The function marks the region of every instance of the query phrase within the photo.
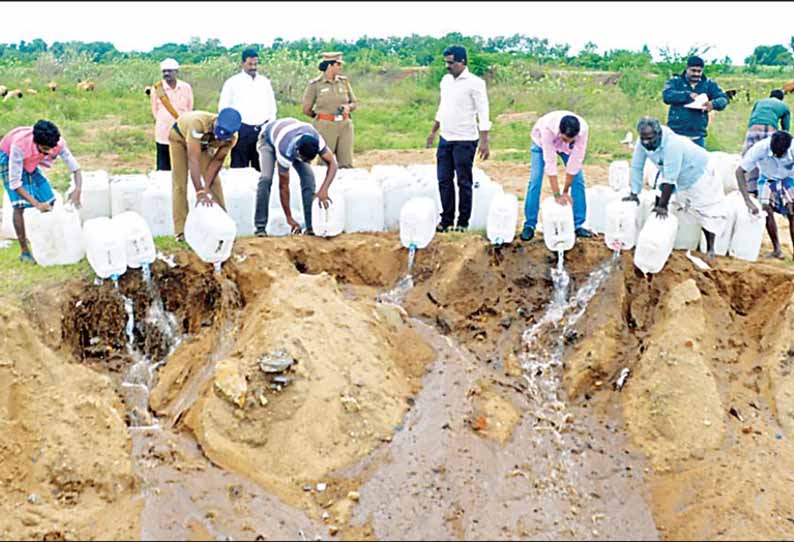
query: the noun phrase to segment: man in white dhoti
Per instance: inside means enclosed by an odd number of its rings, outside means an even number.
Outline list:
[[[728,207],[722,184],[709,160],[709,153],[686,137],[676,134],[666,126],[662,126],[659,120],[651,117],[643,117],[638,123],[637,128],[640,138],[634,149],[631,170],[631,194],[623,200],[639,202],[638,195],[642,190],[644,166],[647,158],[659,168],[661,175],[658,186],[662,194],[656,198],[654,213],[662,219],[668,216],[668,205],[672,194],[676,193],[676,203],[680,209],[693,215],[702,228],[706,238],[709,259],[715,258],[714,245],[716,236],[720,235],[728,224]]]

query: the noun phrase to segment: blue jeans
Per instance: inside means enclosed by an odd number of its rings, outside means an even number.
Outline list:
[[[525,220],[524,227],[536,228],[545,164],[541,147],[533,142],[530,153],[531,163],[531,168],[524,208]],[[585,222],[586,214],[585,183],[583,169],[572,179],[571,194],[573,201],[574,224],[577,229]],[[557,153],[567,166],[569,154]],[[563,185],[561,181],[560,185],[561,189]]]

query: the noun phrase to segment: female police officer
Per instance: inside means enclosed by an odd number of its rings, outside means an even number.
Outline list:
[[[319,69],[325,73],[309,82],[303,97],[303,112],[314,119],[313,125],[325,140],[329,149],[335,154],[339,168],[352,168],[354,132],[350,114],[357,106],[357,101],[348,79],[340,74],[342,63],[342,52],[323,53]]]

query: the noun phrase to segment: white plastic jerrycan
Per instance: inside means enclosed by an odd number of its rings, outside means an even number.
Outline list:
[[[486,231],[487,237],[492,244],[498,245],[511,243],[515,236],[518,217],[518,201],[516,195],[507,193],[498,193],[493,198],[490,207],[488,215]]]
[[[323,237],[332,237],[340,234],[344,231],[346,217],[345,202],[345,197],[342,190],[333,188],[328,192],[331,202],[327,209],[321,207],[319,198],[314,199],[312,205],[312,228],[316,236]]]
[[[139,174],[131,175],[114,175],[110,179],[111,216],[115,216],[127,211],[134,211],[139,214],[143,214],[143,195],[150,181],[147,176]]]
[[[346,214],[344,231],[349,233],[358,232],[376,232],[383,231],[385,224],[383,191],[379,183],[369,177],[367,180],[358,180],[348,183],[345,192],[345,208]]]
[[[85,221],[83,225],[83,238],[87,260],[99,278],[105,279],[109,277],[115,280],[126,271],[127,267],[126,251],[124,233],[119,226],[108,217],[98,217]]]
[[[587,205],[586,214],[586,221],[591,230],[602,235],[606,230],[607,216],[607,205],[611,202],[621,198],[621,194],[608,186],[598,185],[597,186],[587,187],[585,192]]]
[[[0,237],[8,239],[15,239],[17,238],[13,223],[13,208],[8,194],[5,190],[3,195],[2,216],[2,228],[0,231]],[[59,205],[63,203],[63,199],[60,193],[54,190],[55,205]],[[69,209],[74,209],[70,205]]]
[[[256,197],[255,181],[252,182],[249,177],[230,175],[224,172],[224,182],[223,186],[225,205],[226,211],[236,224],[238,236],[250,236],[254,234],[255,229],[254,224],[254,220]],[[253,168],[244,168],[253,170]]]
[[[174,232],[172,197],[172,186],[170,182],[166,182],[159,180],[152,180],[150,176],[150,181],[142,195],[143,217],[147,224],[153,236],[172,236]]]
[[[34,208],[26,209],[23,215],[25,224],[26,234],[31,245],[31,251],[34,258],[39,265],[44,266],[73,264],[79,262],[85,254],[85,250],[82,235],[82,229],[78,212],[70,205],[56,203],[51,211],[43,213]]]
[[[122,231],[124,236],[128,268],[139,268],[145,265],[149,265],[154,262],[156,255],[156,251],[152,235],[148,226],[142,216],[133,211],[128,211],[112,217],[112,221],[117,224]]]
[[[610,187],[615,191],[620,192],[629,189],[630,183],[630,170],[629,161],[624,160],[610,162],[608,173],[608,182]]]
[[[639,195],[638,231],[641,231],[655,206],[656,198],[659,194],[658,190],[644,189]]]
[[[766,215],[756,200],[755,205],[760,208],[758,215],[752,215],[747,209],[743,199],[737,191],[731,194],[738,196],[734,202],[735,210],[735,222],[732,236],[729,247],[728,254],[732,257],[753,262],[757,261],[761,246],[765,229]]]
[[[544,242],[549,250],[556,252],[569,250],[574,246],[575,240],[575,233],[572,206],[568,205],[563,206],[557,203],[554,198],[548,197],[542,203],[541,210]]]
[[[482,229],[487,228],[491,205],[497,196],[504,193],[501,185],[492,181],[487,178],[473,181],[472,193],[473,195],[471,216],[469,222],[469,229]]]
[[[675,215],[678,220],[678,229],[674,245],[674,250],[694,250],[698,247],[702,231],[701,227],[691,210],[688,210],[676,201],[675,195],[673,195],[668,206],[670,215]]]
[[[8,195],[7,191],[4,190],[3,196],[2,213],[2,229],[0,232],[3,238],[10,239],[15,239],[17,238],[13,223],[13,208]]]
[[[99,217],[111,217],[111,202],[109,178],[107,172],[103,170],[83,172],[82,176],[81,197],[80,199],[81,207],[79,211],[82,222]],[[73,181],[66,193],[67,199],[74,187]]]
[[[609,203],[607,207],[607,222],[605,236],[605,242],[607,246],[614,250],[631,250],[635,245],[638,234],[638,225],[639,207],[637,203],[630,201],[623,201],[619,199]]]
[[[428,197],[419,197],[408,200],[402,207],[400,213],[400,238],[403,246],[407,248],[423,249],[428,245],[434,236],[439,217],[435,201]]]
[[[393,230],[399,228],[402,207],[417,193],[415,178],[407,171],[400,176],[391,177],[384,180],[382,184],[384,201],[384,222],[386,230]]]
[[[715,254],[723,256],[727,255],[730,247],[731,240],[733,236],[737,213],[740,207],[745,207],[744,201],[739,192],[734,192],[726,197],[727,203],[726,208],[728,213],[726,226],[723,231],[715,240]],[[701,232],[700,251],[706,254],[707,250],[707,242],[705,237],[705,233]]]
[[[678,229],[678,218],[671,213],[665,218],[659,218],[653,212],[647,220],[638,237],[634,255],[634,265],[644,273],[657,273],[662,270],[672,251]]]
[[[225,261],[230,257],[237,230],[235,222],[219,205],[214,204],[210,206],[200,205],[192,207],[187,215],[184,232],[186,241],[203,262],[219,264]]]
[[[715,173],[720,180],[726,195],[730,193],[738,190],[738,185],[735,172],[741,160],[741,155],[727,153],[720,151],[714,151],[710,153],[709,162]]]

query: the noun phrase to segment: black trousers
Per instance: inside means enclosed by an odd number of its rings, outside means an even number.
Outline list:
[[[441,137],[437,149],[437,175],[442,206],[441,225],[447,227],[453,226],[455,214],[455,196],[454,177],[457,173],[458,191],[460,200],[458,211],[458,227],[468,228],[472,207],[472,169],[478,140],[468,141],[447,141]]]
[[[156,169],[159,171],[170,171],[171,167],[169,145],[167,144],[156,143]]]
[[[250,166],[260,172],[260,165],[257,147],[257,142],[260,132],[261,126],[257,126],[241,124],[237,142],[231,151],[231,168],[244,168]]]

